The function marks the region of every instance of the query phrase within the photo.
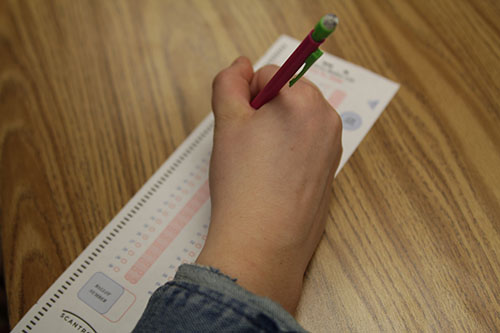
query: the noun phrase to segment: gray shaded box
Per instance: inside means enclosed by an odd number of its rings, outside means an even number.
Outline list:
[[[96,272],[78,292],[78,298],[88,305],[100,314],[105,314],[121,296],[124,292],[124,288],[102,272]]]

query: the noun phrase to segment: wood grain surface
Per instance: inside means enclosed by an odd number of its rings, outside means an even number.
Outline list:
[[[348,1],[208,1],[69,1],[20,1],[0,0],[0,214],[2,251],[11,325],[15,324],[31,306],[210,111],[211,82],[216,73],[241,54],[255,62],[282,33],[301,38],[325,12],[334,12],[341,18],[340,26],[322,49],[401,83],[401,89],[335,180],[327,230],[308,271],[297,318],[304,327],[315,332],[348,331],[362,332],[385,331],[500,331],[500,3],[496,0],[472,1],[364,0]]]

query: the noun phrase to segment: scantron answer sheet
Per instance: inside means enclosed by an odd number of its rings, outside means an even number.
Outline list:
[[[128,332],[132,330],[143,312],[151,294],[160,286],[171,280],[180,264],[194,262],[204,244],[210,220],[210,202],[208,182],[208,170],[212,145],[214,118],[211,112],[202,122],[55,282],[14,328],[13,332],[80,332]],[[399,85],[370,71],[341,59],[325,53],[307,73],[306,77],[318,86],[326,98],[340,114],[343,122],[343,154],[339,168],[341,169],[398,90]],[[269,63],[281,65],[298,45],[299,41],[287,36],[281,36],[257,63],[255,69]]]

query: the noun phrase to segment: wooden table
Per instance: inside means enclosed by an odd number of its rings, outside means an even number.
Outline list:
[[[399,92],[335,180],[327,230],[307,273],[305,287],[297,316],[299,322],[312,331],[492,331],[500,328],[500,24],[500,2],[491,1],[372,1],[205,1],[1,1],[0,6],[0,201],[2,251],[11,325],[15,324],[31,306],[207,114],[210,110],[211,82],[215,74],[241,53],[255,62],[281,33],[300,38],[325,12],[335,12],[342,19],[339,28],[323,48],[329,52],[374,71],[402,84]]]

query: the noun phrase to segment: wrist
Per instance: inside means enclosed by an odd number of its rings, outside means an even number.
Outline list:
[[[236,283],[251,292],[257,295],[267,297],[280,304],[289,312],[293,314],[301,294],[304,271],[294,266],[289,258],[283,257],[280,253],[265,247],[259,246],[255,243],[251,243],[253,246],[246,246],[247,241],[234,238],[227,238],[217,241],[209,237],[205,246],[196,262],[201,265],[210,266],[218,269],[225,274],[237,279]]]

